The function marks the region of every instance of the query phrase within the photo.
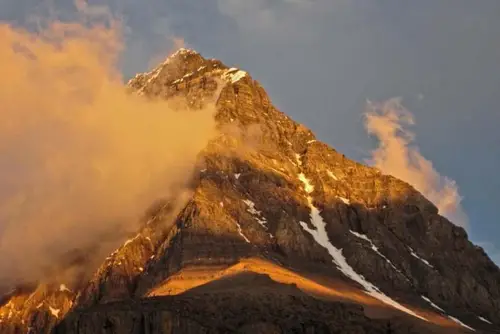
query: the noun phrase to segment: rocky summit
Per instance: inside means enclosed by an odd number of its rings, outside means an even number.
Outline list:
[[[170,198],[155,205],[139,231],[106,258],[91,276],[71,285],[60,282],[37,282],[14,289],[0,298],[0,333],[170,333],[465,333],[500,333],[500,270],[479,247],[470,242],[465,231],[439,215],[437,207],[407,183],[351,160],[317,139],[308,128],[292,120],[274,106],[262,86],[244,71],[226,66],[218,60],[204,58],[193,50],[181,49],[151,72],[138,75],[127,84],[132,93],[153,99],[183,99],[194,112],[203,112],[202,107],[216,94],[216,119],[219,133],[199,155],[187,199]]]

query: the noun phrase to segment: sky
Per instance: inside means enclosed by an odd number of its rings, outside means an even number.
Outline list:
[[[456,182],[468,220],[467,230],[471,241],[485,248],[495,262],[500,263],[500,221],[496,209],[500,201],[500,131],[496,131],[500,121],[497,93],[500,83],[500,19],[500,2],[496,0],[422,0],[416,1],[382,0],[155,0],[94,0],[89,2],[97,16],[102,8],[108,8],[124,22],[126,45],[120,67],[125,79],[150,68],[171,50],[173,39],[183,39],[185,44],[208,58],[216,58],[231,66],[239,67],[247,71],[265,87],[275,105],[281,110],[313,130],[318,137],[356,161],[367,161],[378,144],[377,140],[366,131],[363,117],[367,101],[384,101],[399,96],[404,107],[412,113],[414,122],[410,126],[421,155],[431,162],[436,171]],[[32,27],[44,19],[73,17],[74,11],[73,0],[0,0],[0,20],[13,25]]]

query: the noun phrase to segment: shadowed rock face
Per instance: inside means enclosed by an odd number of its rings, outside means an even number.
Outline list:
[[[221,88],[216,117],[221,134],[200,153],[192,183],[192,194],[187,204],[179,207],[174,199],[155,205],[141,230],[103,261],[92,277],[67,290],[61,288],[60,282],[14,291],[3,299],[0,309],[0,333],[227,333],[459,333],[468,329],[450,320],[449,315],[480,332],[500,332],[500,271],[481,249],[470,242],[465,231],[439,215],[436,207],[405,182],[353,161],[316,139],[310,130],[292,120],[273,106],[264,89],[245,72],[227,67],[219,61],[205,59],[195,51],[180,50],[152,72],[138,75],[128,83],[129,90],[149,98],[186,99],[195,112]],[[151,292],[157,290],[173,276],[182,278],[188,268],[228,268],[248,258],[259,258],[323,284],[334,282],[363,294],[369,283],[382,293],[426,318],[428,322],[381,304],[376,318],[365,304],[309,296],[299,287],[274,281],[257,269],[242,278],[208,279],[207,283],[176,296],[150,297]],[[354,279],[345,269],[350,268],[362,278]],[[431,313],[444,321],[438,324],[431,320]],[[336,262],[332,262],[332,250],[338,250]],[[318,239],[322,227],[327,238]]]

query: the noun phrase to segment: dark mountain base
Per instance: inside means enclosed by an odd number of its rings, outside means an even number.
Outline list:
[[[445,329],[405,316],[392,316],[388,319],[386,314],[378,319],[368,318],[361,306],[316,299],[305,294],[293,286],[275,283],[266,276],[248,273],[233,278],[216,281],[194,289],[182,295],[150,298],[137,301],[128,301],[99,305],[83,311],[73,311],[55,328],[54,333],[96,334],[101,333],[128,333],[132,334],[161,333],[171,334],[182,333],[190,334],[207,333],[305,333],[312,334],[329,333],[461,333],[459,328]]]

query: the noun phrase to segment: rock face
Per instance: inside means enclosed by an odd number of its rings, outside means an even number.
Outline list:
[[[205,59],[194,51],[181,49],[152,72],[138,75],[127,84],[131,91],[149,98],[183,98],[193,110],[200,109],[213,94],[219,92],[216,117],[220,133],[200,154],[192,185],[193,192],[187,203],[179,207],[174,201],[160,204],[141,230],[106,259],[90,280],[70,290],[60,285],[45,285],[15,290],[0,300],[0,333],[273,333],[457,333],[471,331],[500,334],[500,270],[481,249],[468,240],[466,232],[438,214],[437,208],[407,183],[355,162],[316,139],[313,133],[275,108],[263,88],[244,71],[227,67],[219,61]]]

